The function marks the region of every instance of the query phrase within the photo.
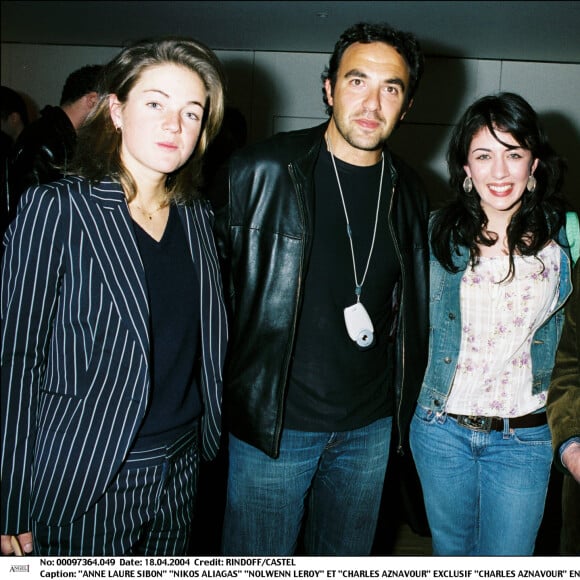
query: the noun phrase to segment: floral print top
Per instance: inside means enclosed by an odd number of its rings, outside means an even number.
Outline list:
[[[474,269],[468,268],[462,277],[460,295],[462,330],[460,350],[453,384],[446,408],[448,412],[456,414],[490,416],[506,418],[525,415],[546,406],[546,393],[532,395],[531,343],[534,333],[549,317],[557,302],[559,286],[560,252],[557,243],[551,242],[535,257],[515,256],[515,276],[510,280],[499,282],[506,276],[509,266],[509,256],[481,258]]]

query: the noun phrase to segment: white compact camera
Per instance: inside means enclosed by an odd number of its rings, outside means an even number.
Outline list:
[[[347,330],[349,337],[362,349],[370,348],[374,343],[374,328],[371,320],[364,306],[359,302],[344,309],[344,317]]]

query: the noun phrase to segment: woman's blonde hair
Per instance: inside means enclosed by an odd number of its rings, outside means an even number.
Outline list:
[[[175,38],[141,41],[126,48],[105,67],[101,83],[99,101],[79,131],[76,151],[69,172],[83,176],[92,181],[98,181],[108,177],[116,179],[120,182],[129,200],[133,199],[137,192],[135,181],[123,164],[121,157],[122,136],[116,129],[110,116],[109,95],[114,94],[122,105],[126,102],[130,92],[147,68],[164,64],[174,64],[195,72],[203,82],[208,94],[201,133],[196,147],[191,157],[184,165],[168,176],[166,184],[168,197],[179,203],[188,202],[198,196],[198,190],[201,183],[203,156],[210,142],[218,134],[224,114],[224,76],[221,64],[211,49],[193,39]]]

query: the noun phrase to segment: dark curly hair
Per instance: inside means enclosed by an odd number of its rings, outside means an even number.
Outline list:
[[[327,114],[331,117],[333,109],[328,101],[324,85],[326,80],[330,80],[331,87],[334,89],[337,74],[343,54],[348,47],[356,42],[366,44],[376,42],[381,42],[393,47],[404,59],[409,69],[409,85],[405,102],[405,110],[408,108],[416,92],[424,67],[424,57],[417,39],[412,33],[404,32],[395,29],[385,23],[366,23],[362,22],[354,25],[343,32],[336,44],[328,65],[321,76],[323,85],[322,92]]]
[[[477,264],[480,255],[478,244],[492,246],[497,242],[497,235],[486,231],[488,220],[481,206],[479,194],[474,187],[470,192],[464,192],[463,185],[469,148],[473,138],[480,129],[487,128],[497,141],[505,145],[496,132],[508,132],[520,146],[530,151],[533,158],[539,160],[534,176],[538,182],[534,192],[527,190],[522,197],[521,205],[511,218],[507,231],[507,237],[510,265],[506,279],[511,278],[514,272],[514,254],[529,256],[536,255],[550,239],[554,239],[565,222],[566,203],[560,194],[566,165],[550,145],[536,113],[526,100],[514,93],[503,92],[479,99],[468,108],[453,131],[447,154],[449,182],[455,197],[449,204],[434,214],[431,226],[431,244],[434,255],[446,270],[456,273],[459,269],[453,261],[460,245],[469,249],[471,267]]]
[[[168,176],[166,183],[168,197],[179,203],[188,202],[197,196],[202,180],[203,156],[210,142],[220,129],[224,112],[224,92],[225,78],[221,64],[214,53],[208,47],[192,39],[169,37],[165,38],[140,41],[122,50],[105,68],[98,102],[79,131],[75,156],[68,172],[83,176],[92,181],[98,181],[106,177],[112,177],[120,182],[129,200],[136,195],[136,186],[132,177],[123,164],[120,153],[121,136],[114,127],[109,110],[109,94],[115,94],[121,103],[125,103],[131,90],[139,80],[143,72],[150,67],[168,63],[184,67],[199,75],[208,93],[208,101],[204,116],[202,131],[194,152],[186,163]]]

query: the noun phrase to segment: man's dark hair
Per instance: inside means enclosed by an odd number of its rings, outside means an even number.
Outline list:
[[[24,126],[28,124],[28,113],[25,101],[22,96],[12,89],[5,86],[0,86],[0,106],[1,108],[0,112],[2,120],[6,120],[11,113],[15,112],[19,114]]]
[[[409,84],[405,101],[405,109],[408,108],[416,92],[424,67],[424,58],[418,41],[412,33],[404,32],[395,29],[385,23],[358,23],[343,32],[336,44],[328,65],[322,75],[323,87],[323,99],[326,106],[326,112],[332,116],[332,107],[328,102],[324,86],[326,79],[330,80],[331,87],[334,89],[338,69],[345,50],[354,43],[361,43],[366,44],[376,42],[381,42],[393,47],[403,57],[409,68]]]
[[[62,92],[60,103],[61,106],[73,103],[85,95],[92,92],[98,91],[103,67],[100,65],[87,65],[71,73],[66,80]]]

